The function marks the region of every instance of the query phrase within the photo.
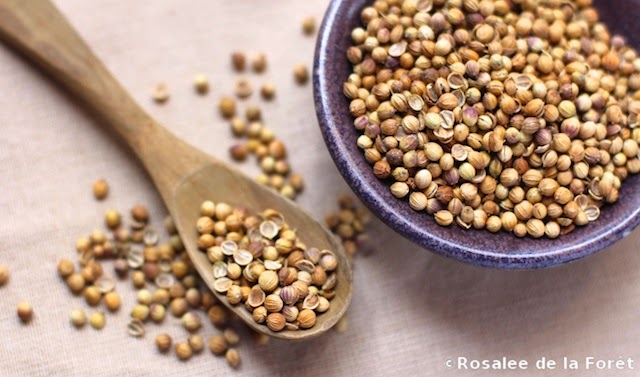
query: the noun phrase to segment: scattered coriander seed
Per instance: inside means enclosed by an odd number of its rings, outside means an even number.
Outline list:
[[[241,78],[236,81],[235,87],[235,91],[236,95],[237,96],[242,99],[243,99],[247,98],[251,96],[253,92],[252,86],[249,80],[245,78]]]
[[[223,117],[228,118],[229,118],[233,117],[236,113],[236,109],[235,100],[231,97],[225,96],[220,100],[219,105],[219,109]]]
[[[227,350],[228,344],[224,336],[220,335],[214,335],[209,338],[208,343],[209,348],[211,352],[215,355],[224,355]]]
[[[229,348],[226,353],[225,357],[228,363],[232,368],[236,368],[239,366],[240,362],[240,356],[238,352],[235,348]]]
[[[200,306],[202,301],[202,296],[198,288],[192,287],[194,288],[189,288],[185,294],[185,299],[190,306],[196,308]]]
[[[301,64],[299,64],[294,66],[293,71],[294,76],[295,80],[298,84],[305,84],[308,80],[309,76],[308,71],[306,66]]]
[[[246,145],[244,144],[239,144],[232,146],[230,149],[230,154],[233,159],[240,162],[246,160],[247,156],[248,156],[249,152]]]
[[[203,351],[205,347],[204,339],[203,339],[201,335],[197,334],[193,334],[189,336],[188,341],[189,346],[190,346],[194,353],[199,353]]]
[[[235,330],[231,328],[228,328],[224,330],[224,336],[226,340],[229,345],[234,345],[238,344],[240,340],[240,336],[239,335]]]
[[[195,75],[193,80],[194,88],[198,94],[206,94],[209,90],[209,82],[207,76],[204,74],[200,73],[196,75]]]
[[[105,222],[106,224],[110,229],[114,229],[118,227],[121,223],[121,216],[119,212],[115,210],[111,209],[109,209],[105,214]]]
[[[262,97],[266,100],[270,100],[274,98],[275,96],[276,88],[275,90],[275,85],[271,82],[265,82],[262,86],[260,92]]]
[[[155,343],[157,348],[161,353],[165,353],[170,349],[172,344],[172,340],[170,336],[167,334],[164,333],[157,335],[155,339]]]
[[[105,199],[107,196],[109,191],[109,187],[105,179],[100,179],[96,181],[95,181],[93,185],[93,192],[96,199],[101,200]]]
[[[148,306],[139,304],[134,306],[131,312],[131,316],[133,319],[137,319],[144,322],[148,319],[150,310]]]
[[[150,307],[150,311],[149,315],[152,320],[153,321],[157,323],[162,322],[166,316],[166,308],[161,304],[152,304]]]
[[[85,280],[81,274],[77,273],[70,274],[67,278],[66,282],[70,290],[74,293],[80,293],[84,288],[85,284]]]
[[[262,114],[260,107],[256,105],[251,105],[251,104],[246,107],[246,115],[247,121],[253,122],[256,121],[260,121]]]
[[[82,276],[86,282],[91,283],[95,282],[98,278],[102,276],[103,270],[100,264],[95,262],[91,262],[82,268],[81,273]]]
[[[245,70],[246,64],[246,57],[244,53],[236,51],[232,53],[231,57],[232,65],[236,71],[241,72]]]
[[[97,330],[100,330],[105,327],[106,321],[104,314],[100,312],[95,312],[93,313],[92,313],[89,319],[89,322],[92,327]]]
[[[86,324],[87,320],[85,312],[81,309],[73,309],[70,313],[69,317],[71,322],[74,327],[80,328],[84,326]]]
[[[144,273],[141,271],[134,271],[131,276],[132,283],[135,288],[141,288],[145,286],[146,282]]]
[[[174,298],[170,303],[169,308],[172,314],[176,317],[181,317],[187,312],[188,308],[188,304],[184,298]]]
[[[152,93],[151,95],[153,100],[157,103],[161,104],[166,102],[169,98],[169,93],[166,84],[162,83],[158,83],[153,89]]]
[[[180,360],[185,361],[192,357],[193,351],[190,346],[187,342],[179,342],[175,344],[174,349],[176,355]]]
[[[17,307],[17,312],[18,316],[23,323],[27,323],[32,319],[33,315],[33,309],[30,303],[26,302],[20,302]]]
[[[72,261],[68,259],[61,259],[57,266],[58,273],[60,277],[65,278],[69,277],[73,272],[74,274],[75,267]],[[8,279],[8,271],[5,266],[0,266],[0,285],[3,285],[2,278],[3,274],[2,270],[5,269],[6,271],[6,276]]]
[[[137,292],[136,297],[137,300],[139,304],[144,305],[150,305],[152,301],[152,295],[150,291],[146,289],[142,289]]]
[[[302,26],[303,33],[307,35],[313,35],[315,31],[316,27],[315,17],[307,17],[303,19]]]
[[[102,292],[95,286],[92,285],[87,287],[84,290],[84,297],[86,301],[90,306],[94,306],[96,305],[101,301],[102,297]]]
[[[149,219],[149,213],[148,209],[144,206],[140,205],[135,205],[131,210],[131,214],[133,219],[141,223],[146,224]]]
[[[187,312],[182,316],[181,321],[182,325],[186,330],[191,332],[195,331],[199,329],[201,325],[201,321],[199,316],[194,312]]]
[[[261,73],[265,71],[267,67],[267,59],[265,54],[263,53],[257,53],[253,55],[252,60],[252,69],[257,73]]]
[[[245,135],[247,129],[247,125],[245,121],[241,118],[237,117],[235,117],[231,119],[230,123],[232,132],[236,137],[240,137]]]
[[[118,293],[113,291],[105,294],[104,297],[105,306],[106,306],[108,310],[112,311],[117,311],[120,307],[120,297]]]
[[[10,275],[9,269],[3,264],[0,264],[0,286],[4,285],[8,282]],[[66,268],[62,270],[65,273],[69,270]],[[62,277],[62,272],[60,272],[60,268],[58,268],[59,272]],[[73,264],[70,266],[73,268]],[[72,268],[71,272],[73,272]]]

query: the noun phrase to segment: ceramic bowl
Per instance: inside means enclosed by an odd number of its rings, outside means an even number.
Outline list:
[[[640,175],[630,177],[621,187],[619,203],[603,207],[600,218],[586,227],[576,229],[572,233],[553,240],[547,239],[518,238],[506,232],[492,234],[484,230],[464,230],[456,226],[442,227],[436,224],[432,216],[425,213],[412,211],[406,200],[400,200],[390,195],[389,182],[379,180],[373,175],[371,166],[364,160],[363,153],[355,144],[359,134],[353,127],[353,120],[348,111],[349,102],[342,93],[343,83],[352,69],[344,54],[351,44],[350,31],[360,24],[359,15],[363,7],[370,4],[371,0],[335,0],[330,4],[319,34],[315,53],[314,86],[316,111],[323,136],[330,153],[341,174],[356,194],[372,212],[391,228],[408,239],[437,254],[478,265],[506,269],[522,269],[543,268],[574,261],[592,254],[616,242],[631,232],[640,223]],[[634,18],[640,13],[640,1],[602,0],[595,2],[603,20],[613,32],[623,35],[636,47],[640,46],[640,26]]]

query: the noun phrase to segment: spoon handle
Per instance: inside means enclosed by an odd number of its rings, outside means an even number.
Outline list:
[[[101,118],[123,138],[141,160],[149,172],[165,200],[169,197],[171,189],[185,174],[199,166],[209,157],[178,139],[154,120],[135,102],[90,49],[52,2],[48,0],[0,0],[0,38],[30,59],[53,77]]]

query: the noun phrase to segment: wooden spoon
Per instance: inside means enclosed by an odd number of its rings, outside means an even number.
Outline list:
[[[146,113],[128,94],[95,56],[65,18],[49,0],[1,0],[0,5],[0,38],[32,60],[81,100],[123,138],[143,163],[154,182],[175,222],[189,255],[201,276],[220,301],[226,305],[254,330],[273,337],[291,340],[301,340],[318,336],[332,327],[345,312],[350,301],[352,290],[352,271],[340,242],[324,227],[294,203],[174,136]],[[197,232],[195,228],[201,202],[208,200],[242,206],[256,212],[271,208],[280,211],[291,226],[297,228],[302,241],[317,248],[333,250],[338,258],[339,266],[335,296],[328,311],[318,316],[316,326],[306,330],[273,332],[264,325],[256,324],[243,305],[233,306],[227,303],[226,297],[212,290],[214,281],[211,264],[206,255],[197,248]]]

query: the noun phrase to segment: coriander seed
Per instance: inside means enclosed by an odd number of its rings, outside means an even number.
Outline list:
[[[109,187],[105,179],[100,179],[96,181],[95,181],[93,185],[93,192],[96,199],[101,200],[105,199],[107,196],[109,191]]]
[[[232,146],[230,149],[230,154],[233,159],[240,162],[246,160],[247,157],[249,153],[246,144],[239,144]]]
[[[149,316],[149,314],[150,310],[148,306],[139,304],[134,306],[131,312],[131,316],[133,319],[137,319],[141,321],[146,321]]]
[[[236,368],[239,366],[240,362],[240,357],[238,351],[234,348],[229,348],[226,353],[225,357],[228,363],[232,368]]]
[[[203,351],[205,346],[204,341],[204,340],[201,335],[197,334],[193,334],[189,336],[188,341],[189,346],[190,346],[194,353],[199,353]]]
[[[95,312],[93,313],[92,313],[89,319],[89,322],[92,327],[97,330],[100,330],[105,327],[106,321],[104,314],[99,312]]]
[[[265,71],[267,67],[267,59],[265,54],[263,53],[256,53],[252,58],[252,69],[257,73],[261,73]]]
[[[275,85],[271,82],[265,82],[261,87],[261,88],[260,92],[262,97],[266,100],[270,100],[274,98],[275,96]]]
[[[190,346],[187,342],[179,342],[175,344],[174,349],[176,355],[181,361],[185,361],[192,357],[193,351]]]
[[[307,17],[303,19],[302,24],[302,29],[303,33],[307,35],[311,35],[315,32],[316,26],[315,18],[313,17]]]
[[[66,278],[73,274],[75,269],[74,265],[72,261],[68,259],[61,259],[57,266],[58,273],[61,278]],[[2,277],[3,275],[2,270],[5,269],[7,278],[8,278],[8,271],[5,266],[0,266],[0,285],[2,285]]]
[[[175,298],[170,302],[169,307],[170,310],[174,317],[181,317],[187,312],[188,308],[188,304],[184,298]]]
[[[236,109],[235,100],[231,97],[225,96],[220,100],[219,104],[219,108],[221,115],[225,118],[229,118],[233,117],[236,113]]]
[[[240,72],[245,70],[246,64],[246,57],[244,53],[236,51],[232,53],[231,58],[232,65],[236,71]]]
[[[308,80],[309,76],[308,71],[306,66],[301,64],[299,64],[294,66],[293,71],[295,81],[299,84],[305,84]]]
[[[113,229],[117,228],[121,223],[121,216],[119,212],[115,210],[111,209],[105,213],[105,222],[108,228]]]
[[[227,350],[228,344],[224,336],[222,335],[214,335],[209,338],[208,343],[209,348],[211,352],[215,355],[223,355]]]
[[[193,81],[194,88],[198,94],[206,94],[209,90],[209,84],[207,76],[201,73],[195,75]]]
[[[118,310],[120,306],[120,297],[117,292],[111,292],[105,293],[104,297],[105,307],[106,305],[107,309],[113,312]]]
[[[73,309],[70,313],[69,317],[71,324],[77,328],[81,328],[86,324],[87,320],[85,312],[81,309]]]
[[[23,323],[27,323],[32,319],[33,315],[33,309],[30,303],[26,302],[20,302],[17,307],[17,312],[18,316]]]
[[[247,98],[251,96],[253,92],[252,86],[249,80],[245,78],[238,79],[235,85],[235,90],[236,96],[237,96],[242,99],[243,99]],[[221,105],[222,107],[222,102]]]
[[[81,274],[77,273],[73,273],[67,277],[66,282],[71,291],[76,294],[81,292],[84,288],[85,284],[85,280]]]
[[[4,285],[8,282],[10,275],[9,269],[3,264],[0,264],[0,286]],[[69,270],[66,268],[62,270],[65,273]],[[73,272],[73,264],[71,265],[72,269],[71,272]],[[59,271],[60,273],[60,268]],[[61,275],[62,277],[62,272]]]
[[[169,93],[166,84],[162,83],[159,83],[153,88],[151,96],[154,101],[159,104],[165,103],[169,98]]]
[[[101,300],[102,298],[102,294],[100,290],[95,286],[91,285],[93,286],[86,287],[84,290],[84,297],[86,301],[90,306],[94,306],[98,304]]]
[[[279,313],[272,313],[267,316],[266,321],[267,327],[271,330],[276,332],[281,331],[285,328],[286,321],[283,315]]]
[[[134,271],[131,276],[132,283],[135,288],[141,288],[145,286],[146,282],[144,273],[141,271]]]
[[[135,205],[131,210],[131,215],[134,220],[144,224],[146,224],[149,219],[149,213],[148,209],[144,206],[140,205]]]
[[[235,330],[231,328],[226,328],[228,329],[225,329],[223,334],[226,340],[229,345],[234,345],[238,344],[240,340],[240,336],[239,335]]]
[[[155,343],[157,348],[161,353],[165,353],[170,349],[172,344],[172,341],[171,337],[167,334],[162,333],[162,334],[157,335],[155,339]]]

